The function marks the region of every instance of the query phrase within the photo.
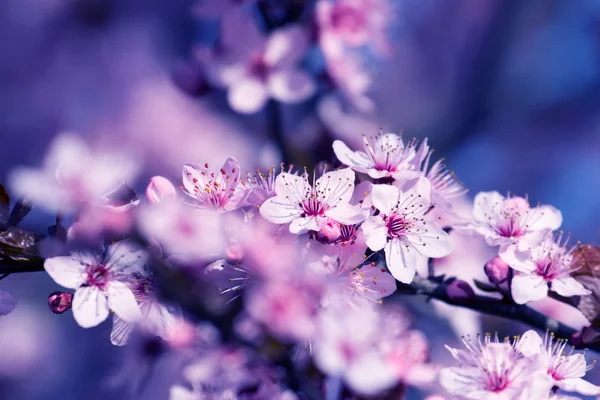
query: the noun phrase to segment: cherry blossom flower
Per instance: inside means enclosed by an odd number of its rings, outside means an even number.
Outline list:
[[[445,210],[451,209],[453,204],[453,200],[466,194],[468,190],[464,186],[458,179],[453,172],[448,169],[443,159],[437,161],[429,168],[430,159],[432,152],[427,151],[422,168],[426,178],[431,182],[432,190],[432,201],[437,207],[441,207]]]
[[[16,193],[29,199],[50,211],[63,211],[68,208],[85,203],[100,205],[106,202],[106,195],[124,181],[128,181],[135,177],[137,166],[133,159],[122,154],[114,154],[93,152],[80,137],[69,133],[63,133],[57,137],[53,143],[50,151],[44,159],[43,169],[25,168],[14,169],[9,177],[11,185]]]
[[[244,196],[244,192],[240,186],[240,167],[236,159],[229,157],[217,174],[210,172],[208,162],[202,166],[186,164],[183,168],[183,184],[185,193],[196,200],[196,205],[200,208],[209,209],[213,209],[221,212],[234,210],[240,206]]]
[[[585,358],[585,354],[569,352],[565,352],[568,341],[564,339],[559,339],[554,342],[554,334],[546,332],[546,336],[542,339],[538,333],[531,329],[523,334],[521,342],[524,343],[516,348],[527,357],[532,357],[541,355],[544,363],[544,369],[553,381],[553,385],[566,391],[575,392],[588,396],[596,396],[600,395],[600,386],[594,385],[582,379],[588,371],[595,366],[596,360],[591,365],[587,365]]]
[[[341,377],[351,390],[361,395],[371,396],[391,387],[398,381],[398,377],[390,367],[376,345],[379,335],[379,315],[372,309],[366,306],[351,312],[342,307],[329,307],[322,309],[319,315],[317,331],[313,343],[313,357],[317,366],[322,372],[334,377]]]
[[[512,296],[516,303],[522,304],[543,299],[548,295],[548,291],[551,290],[562,296],[567,297],[590,294],[591,292],[569,275],[579,268],[572,266],[574,248],[566,249],[566,241],[562,242],[562,233],[556,236],[549,235],[540,245],[525,252],[518,252],[516,246],[510,246],[499,253],[500,257],[512,268],[517,272],[512,280],[511,290]]]
[[[200,260],[220,255],[227,243],[221,232],[221,215],[214,211],[196,209],[185,205],[178,201],[168,201],[143,207],[138,214],[138,225],[145,237],[156,239],[169,255],[178,255],[189,261]]]
[[[364,113],[372,113],[375,109],[375,102],[368,96],[368,92],[372,85],[373,79],[364,68],[358,55],[345,53],[336,57],[329,57],[325,54],[327,62],[327,71],[332,83],[342,99],[358,111]],[[335,99],[331,97],[322,101],[320,108],[326,108],[353,122],[365,123],[357,116],[352,117],[344,114],[336,108]],[[337,124],[342,124],[344,120],[335,119],[336,130],[341,128]],[[353,125],[352,134],[357,133],[356,125]],[[324,116],[322,109],[321,117],[326,120],[330,116]]]
[[[497,192],[481,192],[476,195],[474,200],[473,215],[476,221],[456,228],[484,237],[488,245],[505,247],[516,243],[518,251],[524,251],[537,246],[554,230],[558,229],[562,223],[562,214],[554,207],[546,205],[539,205],[532,209],[527,200],[520,197],[512,197],[506,198]]]
[[[391,178],[396,179],[402,179],[415,178],[420,176],[418,169],[422,161],[421,150],[418,155],[416,150],[417,142],[413,140],[404,146],[401,136],[393,133],[381,134],[374,136],[363,136],[365,152],[359,151],[353,151],[340,140],[333,141],[333,149],[338,159],[344,164],[350,167],[356,172],[368,174],[373,179]],[[426,148],[426,140],[422,146]]]
[[[239,11],[227,13],[221,22],[222,30],[217,53],[203,52],[199,53],[202,63],[207,66],[209,77],[218,84],[228,89],[228,101],[231,108],[240,113],[251,114],[261,110],[270,98],[286,103],[292,104],[301,102],[312,96],[317,88],[309,73],[296,66],[306,52],[308,47],[308,37],[300,25],[293,24],[274,30],[267,39],[257,29],[250,15]]]
[[[410,283],[414,276],[419,255],[435,258],[445,257],[452,252],[452,242],[449,236],[437,223],[425,220],[425,213],[431,207],[430,197],[431,189],[429,181],[424,178],[419,178],[411,188],[403,193],[394,186],[386,185],[374,185],[372,193],[373,204],[381,212],[377,215],[370,217],[361,225],[368,247],[375,252],[385,248],[386,263],[393,277],[404,283]]]
[[[390,295],[396,290],[395,279],[384,269],[362,256],[367,248],[356,244],[343,246],[331,246],[323,245],[319,247],[313,247],[317,254],[323,254],[318,261],[310,263],[311,270],[326,279],[325,292],[321,300],[321,305],[326,307],[330,304],[340,303],[349,305],[354,308],[360,308],[364,302],[380,303],[381,299]]]
[[[289,229],[291,233],[298,234],[314,231],[318,231],[327,224],[329,218],[343,224],[351,225],[363,221],[369,212],[349,203],[353,194],[355,175],[351,168],[344,169],[325,173],[311,185],[308,180],[308,175],[297,176],[286,173],[282,173],[277,176],[275,184],[276,196],[267,200],[260,208],[260,213],[267,221],[277,224],[291,223]]]
[[[387,52],[388,46],[384,31],[391,20],[391,8],[388,0],[338,0],[334,2],[327,0],[319,0],[316,6],[316,13],[320,36],[320,44],[325,54],[338,55],[343,51],[343,46],[358,47],[371,44],[379,52]]]
[[[104,254],[87,251],[74,252],[67,256],[48,258],[44,263],[45,270],[57,283],[64,287],[75,290],[72,303],[73,315],[78,324],[85,328],[93,327],[104,321],[112,310],[122,319],[131,323],[136,322],[142,317],[134,295],[125,282],[129,273],[142,272],[148,258],[147,253],[133,242],[129,240],[113,243]]]
[[[180,316],[180,312],[177,307],[165,305],[159,302],[156,296],[156,284],[154,276],[146,272],[144,274],[136,272],[128,276],[126,281],[129,287],[132,291],[137,301],[143,318],[137,322],[137,325],[151,333],[161,337],[166,340],[170,340],[174,330],[177,326]],[[120,346],[126,344],[136,324],[126,321],[116,314],[113,317],[113,328],[111,334],[111,340],[112,344]]]
[[[274,166],[264,173],[258,169],[254,175],[249,173],[247,175],[247,179],[240,182],[246,191],[246,195],[244,198],[243,206],[249,206],[260,207],[266,200],[276,195],[275,186],[276,174]],[[282,172],[293,174],[293,165],[289,165],[287,171],[285,171],[283,162],[280,166]]]
[[[500,400],[527,399],[520,396],[524,392],[536,392],[534,396],[529,398],[547,398],[552,385],[548,384],[539,386],[535,384],[548,378],[538,359],[533,357],[524,357],[518,349],[527,346],[523,341],[529,338],[516,339],[512,344],[507,337],[503,342],[499,341],[497,335],[493,339],[490,334],[486,334],[483,343],[480,338],[476,341],[463,337],[463,342],[467,351],[446,347],[454,358],[460,362],[459,367],[443,368],[440,372],[440,383],[449,392],[463,399],[482,400]]]

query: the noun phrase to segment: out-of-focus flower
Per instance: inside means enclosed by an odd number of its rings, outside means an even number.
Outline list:
[[[276,195],[275,181],[277,175],[275,171],[275,167],[272,167],[264,173],[258,169],[254,175],[247,173],[247,179],[242,181],[242,185],[246,191],[246,195],[244,198],[243,206],[249,206],[260,207],[266,200]],[[287,173],[293,174],[293,165],[289,165]],[[280,167],[282,172],[284,171],[284,164],[282,163]]]
[[[531,248],[536,247],[554,230],[558,229],[562,223],[562,215],[558,209],[544,204],[531,209],[527,200],[520,197],[512,197],[506,198],[497,192],[481,192],[476,195],[474,201],[473,214],[475,221],[456,228],[484,237],[490,246],[500,246],[504,247],[514,244],[518,245],[518,251],[526,251]]]
[[[373,112],[375,108],[375,104],[372,99],[368,96],[368,92],[372,85],[372,79],[368,72],[362,67],[360,58],[354,54],[344,53],[344,56],[327,58],[327,71],[331,82],[341,95],[345,102],[357,110],[364,113],[369,113]],[[353,135],[358,131],[355,126],[353,130]],[[377,129],[378,125],[373,128]]]
[[[336,246],[322,246],[317,248],[313,247],[317,254],[322,254],[318,261],[310,263],[309,268],[318,275],[325,278],[325,292],[321,300],[321,305],[326,306],[332,304],[336,306],[350,305],[353,309],[360,308],[364,302],[380,303],[381,299],[394,293],[396,289],[395,279],[383,268],[376,266],[375,262],[370,262],[363,257],[366,249],[364,245],[348,245],[344,246],[338,245]]]
[[[197,201],[196,205],[201,208],[206,209],[213,209],[221,212],[234,210],[240,206],[244,196],[244,192],[239,185],[240,181],[240,167],[237,161],[233,158],[228,158],[217,174],[210,172],[208,162],[204,166],[196,165],[185,165],[182,173],[185,193]]]
[[[496,335],[493,340],[490,334],[486,334],[483,342],[479,340],[474,342],[469,338],[462,338],[467,350],[462,350],[446,347],[451,353],[454,358],[460,362],[460,366],[440,369],[440,383],[450,393],[464,399],[481,400],[510,400],[519,399],[526,400],[520,395],[524,391],[531,391],[536,382],[547,380],[547,375],[537,358],[525,358],[518,349],[527,346],[526,337],[515,339],[515,343],[511,343],[508,338],[501,343]],[[545,385],[535,386],[536,393],[529,393],[533,396],[528,399],[547,398],[553,385],[549,382]]]
[[[566,241],[562,243],[562,233],[556,237],[550,235],[538,246],[522,253],[518,252],[516,246],[511,246],[500,252],[500,258],[518,272],[513,276],[511,288],[512,296],[516,303],[521,304],[531,301],[541,300],[547,296],[549,289],[565,297],[590,294],[591,292],[569,274],[575,270],[572,266],[574,248],[566,249]]]
[[[191,261],[212,257],[221,253],[227,244],[221,233],[220,216],[217,212],[192,208],[177,201],[167,201],[145,207],[141,209],[138,215],[138,224],[141,230],[147,237],[157,240],[169,255],[179,255]]]
[[[521,341],[527,345],[518,347],[519,351],[527,357],[541,356],[544,363],[542,368],[553,381],[553,385],[566,391],[577,392],[583,395],[590,396],[596,396],[600,395],[600,387],[592,384],[582,379],[588,371],[595,366],[596,362],[595,360],[592,365],[587,365],[585,358],[585,354],[580,353],[574,354],[565,352],[568,341],[564,339],[559,339],[554,343],[554,335],[547,332],[543,340],[536,331],[530,330],[523,334]]]
[[[412,141],[405,146],[400,135],[390,133],[386,134],[379,134],[374,136],[363,136],[365,152],[359,151],[353,151],[343,142],[339,140],[334,141],[333,146],[334,151],[337,157],[343,164],[347,165],[357,172],[368,174],[371,178],[376,179],[387,178],[400,179],[417,178],[421,173],[417,170],[423,159],[419,159],[416,150],[417,141]]]
[[[8,293],[0,290],[0,315],[6,315],[12,311],[16,306],[16,301],[14,297]]]
[[[429,168],[429,163],[432,152],[427,152],[422,169],[427,179],[431,182],[432,190],[432,201],[436,207],[440,207],[445,210],[450,210],[453,205],[453,200],[467,193],[467,189],[447,167],[442,159],[441,159],[436,162]]]
[[[261,215],[270,222],[277,224],[291,223],[289,229],[291,233],[299,234],[311,231],[318,231],[327,224],[329,218],[343,224],[353,225],[362,221],[368,216],[368,211],[364,210],[357,206],[350,205],[354,187],[355,174],[350,168],[328,172],[311,184],[306,173],[301,176],[297,176],[286,173],[282,173],[277,176],[275,184],[276,190],[276,196],[267,200],[260,208]]]
[[[238,297],[237,292],[241,290],[253,281],[257,276],[256,272],[249,266],[242,265],[238,263],[233,264],[223,259],[222,260],[218,260],[210,264],[205,268],[205,272],[217,287],[221,295],[232,294],[230,301]]]
[[[72,305],[74,318],[80,326],[87,328],[95,326],[104,321],[112,310],[124,320],[131,322],[136,322],[142,317],[133,293],[124,281],[129,273],[142,272],[148,256],[144,250],[131,241],[125,240],[114,244],[109,247],[105,254],[83,251],[74,252],[69,256],[48,258],[44,263],[45,270],[57,283],[66,288],[75,289]]]
[[[319,369],[328,375],[342,377],[350,389],[362,395],[374,395],[393,386],[399,379],[387,363],[376,345],[379,335],[379,315],[371,308],[366,306],[349,312],[342,307],[326,307],[319,313],[318,329],[313,342],[313,354],[314,360]]]
[[[343,51],[345,46],[354,48],[369,45],[373,46],[378,52],[388,52],[388,44],[385,31],[392,18],[392,11],[388,0],[338,0],[334,2],[327,0],[319,0],[316,6],[316,13],[319,29],[320,45],[324,52],[332,56],[339,56]]]
[[[145,194],[148,202],[155,204],[165,200],[171,200],[176,198],[176,190],[173,184],[167,179],[161,176],[155,176],[150,179],[149,185],[147,185]]]
[[[424,178],[419,178],[411,188],[403,193],[394,186],[386,185],[374,185],[372,195],[373,204],[380,211],[379,215],[370,217],[363,223],[362,227],[368,247],[375,252],[385,248],[386,262],[391,273],[395,278],[404,283],[411,283],[415,274],[418,254],[429,257],[437,258],[446,256],[452,252],[452,242],[447,233],[434,222],[426,221],[424,215],[431,205],[430,198],[431,189],[429,181]]]
[[[170,339],[177,325],[180,312],[177,307],[165,305],[158,301],[156,294],[156,285],[154,276],[145,272],[144,274],[136,272],[128,276],[126,281],[129,287],[132,291],[138,303],[143,318],[135,324],[125,320],[116,314],[113,317],[113,326],[111,334],[111,340],[112,344],[120,346],[126,344],[133,329],[136,325],[141,328],[166,340]]]
[[[15,192],[29,199],[50,211],[59,211],[85,203],[100,205],[105,201],[105,196],[121,182],[130,180],[135,177],[137,169],[136,163],[131,158],[119,154],[99,153],[93,152],[81,138],[72,134],[62,134],[55,139],[50,150],[44,161],[43,169],[21,168],[15,169],[8,177]]]

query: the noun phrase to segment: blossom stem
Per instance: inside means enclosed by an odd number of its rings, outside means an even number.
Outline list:
[[[43,261],[36,263],[25,264],[21,263],[13,262],[6,260],[0,264],[0,274],[6,274],[19,273],[44,271]]]
[[[588,344],[582,344],[574,341],[573,335],[579,332],[578,331],[524,305],[519,305],[509,301],[494,298],[486,296],[476,295],[468,301],[455,300],[450,297],[447,292],[447,285],[431,279],[415,276],[413,282],[410,284],[397,283],[397,293],[401,294],[416,295],[423,295],[453,305],[475,310],[485,314],[491,315],[524,323],[540,330],[549,330],[554,333],[556,337],[568,339],[572,346],[586,347],[592,350],[600,352],[600,343]]]

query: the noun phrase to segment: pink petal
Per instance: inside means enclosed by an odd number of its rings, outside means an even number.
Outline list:
[[[303,210],[294,202],[287,198],[280,196],[276,196],[265,201],[260,208],[260,215],[268,221],[275,224],[283,224],[291,222],[302,214]]]
[[[426,177],[421,177],[416,179],[414,184],[410,189],[401,192],[399,201],[401,205],[405,205],[407,210],[412,213],[425,213],[429,208],[431,204],[431,183]]]
[[[308,39],[307,34],[299,24],[293,24],[277,30],[271,34],[267,41],[264,57],[265,62],[271,66],[276,66],[282,68],[288,68],[293,67],[295,63],[301,59],[304,55],[308,46]]]
[[[123,320],[131,323],[139,321],[142,317],[138,304],[132,291],[125,283],[117,281],[111,281],[107,289],[108,303],[111,309]]]
[[[414,247],[406,245],[398,239],[391,239],[385,246],[386,263],[391,274],[399,281],[407,284],[411,283],[416,272],[416,266],[418,254]]]
[[[512,290],[511,290],[513,298],[517,304],[524,304],[530,301],[535,301],[540,300],[546,297],[548,293],[548,286],[541,276],[533,274],[521,274],[513,276],[512,285]]]
[[[590,396],[595,396],[600,395],[600,386],[597,386],[580,378],[575,378],[571,379],[566,379],[559,381],[554,382],[557,386],[563,390],[571,392],[576,392],[583,395]]]
[[[556,279],[552,281],[551,286],[551,290],[559,294],[559,295],[567,297],[581,295],[587,295],[592,293],[588,290],[580,283],[572,277],[563,277],[565,278]]]
[[[357,224],[365,220],[369,216],[369,211],[361,208],[357,206],[351,205],[347,203],[341,203],[335,207],[326,211],[325,214],[327,216],[342,224],[348,225],[352,225]]]
[[[533,330],[529,330],[523,334],[518,342],[517,346],[517,350],[526,357],[529,357],[537,355],[541,353],[543,348],[543,341],[539,334]]]
[[[506,246],[501,249],[499,253],[500,258],[512,268],[520,272],[527,273],[533,273],[537,268],[529,256],[529,252],[519,252],[516,245]]]
[[[289,227],[289,232],[296,234],[300,234],[305,233],[309,231],[317,231],[321,229],[327,222],[327,217],[312,217],[298,218],[293,220]]]
[[[536,208],[530,210],[529,218],[528,219],[531,223],[528,228],[532,230],[537,230],[548,229],[552,231],[556,230],[561,226],[562,222],[562,216],[561,212],[557,209],[551,206],[543,205]]]
[[[339,170],[328,172],[318,179],[315,184],[316,185],[315,189],[324,191],[325,196],[324,201],[330,206],[334,206],[338,204],[350,202],[354,189],[355,173],[349,168],[345,168]]]
[[[108,316],[110,312],[106,296],[97,287],[91,286],[86,287],[81,287],[77,289],[73,297],[72,308],[74,318],[79,325],[84,328],[90,328],[98,325],[104,321]]]
[[[387,241],[387,229],[384,220],[379,216],[375,216],[367,219],[365,221],[361,226],[366,240],[367,245],[371,250],[376,251],[383,249]]]
[[[316,91],[316,85],[311,75],[304,71],[296,68],[286,69],[270,74],[268,81],[268,86],[272,97],[284,103],[294,104],[309,99]]]
[[[257,112],[262,109],[268,99],[268,93],[264,84],[260,80],[252,78],[247,78],[236,82],[231,85],[228,92],[228,101],[231,108],[236,111],[243,114],[251,114]]]
[[[473,204],[473,215],[476,220],[486,223],[486,225],[489,221],[487,215],[495,215],[497,210],[503,205],[504,197],[500,193],[493,191],[495,192],[481,192],[476,195]]]
[[[136,272],[143,273],[144,269],[149,257],[148,253],[142,247],[132,240],[124,240],[113,244],[108,249],[105,262],[105,265],[114,272],[128,274]]]
[[[453,250],[453,245],[450,237],[436,222],[427,222],[424,228],[419,228],[419,232],[412,232],[407,235],[407,239],[415,248],[419,253],[432,258],[440,258],[449,255]]]
[[[369,156],[363,152],[357,151],[352,151],[345,143],[340,140],[335,140],[333,143],[333,149],[336,156],[340,162],[354,169],[355,171],[363,173],[367,173],[369,168],[373,168],[373,162]]]
[[[393,207],[398,203],[399,197],[399,190],[395,186],[387,185],[373,185],[372,194],[372,198],[373,204],[381,213],[385,215],[389,215]]]
[[[87,266],[80,261],[75,259],[71,256],[65,256],[61,257],[55,257],[46,259],[44,263],[44,268],[53,280],[60,285],[66,288],[75,289],[79,287],[83,281],[83,275]]]

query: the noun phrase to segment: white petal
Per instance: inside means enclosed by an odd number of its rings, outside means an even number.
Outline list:
[[[30,168],[14,168],[8,176],[9,184],[15,194],[27,197],[44,208],[50,211],[56,211],[71,205],[67,203],[71,200],[65,191],[55,178],[42,171]]]
[[[288,223],[299,217],[304,211],[299,207],[297,203],[293,202],[286,198],[280,196],[276,196],[265,201],[260,207],[260,214],[268,221],[275,224],[283,224]]]
[[[600,395],[600,386],[597,386],[580,378],[574,378],[572,379],[566,379],[559,381],[555,382],[556,386],[563,390],[572,392],[576,392],[583,395],[590,396],[595,396]]]
[[[300,69],[294,68],[292,69],[287,69],[276,72],[270,74],[268,80],[268,87],[272,97],[284,103],[295,104],[308,99],[316,92],[316,85],[311,75]]]
[[[96,326],[103,322],[108,316],[110,312],[107,299],[104,293],[100,291],[97,287],[91,286],[86,287],[81,287],[76,290],[73,298],[72,307],[74,318],[79,325],[84,328],[88,328]]]
[[[412,187],[405,191],[401,192],[399,200],[400,206],[401,208],[406,210],[406,212],[416,214],[422,214],[427,211],[431,204],[431,182],[426,178],[422,177],[417,179]]]
[[[352,197],[354,189],[355,173],[350,167],[326,173],[316,181],[314,189],[322,193],[325,203],[332,207],[338,204],[349,203]]]
[[[142,315],[139,308],[138,304],[132,291],[125,283],[117,281],[111,281],[108,286],[107,291],[108,303],[111,309],[122,319],[127,322],[133,323],[142,319]]]
[[[373,167],[373,161],[366,153],[358,151],[352,151],[345,143],[340,140],[333,141],[333,149],[336,156],[340,162],[352,168],[358,172],[367,173],[368,169]]]
[[[453,245],[450,236],[438,225],[434,222],[427,222],[424,226],[420,227],[418,231],[412,229],[408,235],[407,233],[407,240],[411,242],[415,249],[420,253],[428,257],[435,258],[440,258],[449,255],[453,250]]]
[[[144,268],[148,260],[149,256],[145,249],[132,240],[125,240],[112,244],[108,249],[104,264],[114,272],[128,274],[136,272],[140,273],[144,273]]]
[[[414,277],[416,270],[416,266],[418,254],[416,250],[411,246],[406,247],[406,243],[398,239],[391,239],[385,246],[386,263],[391,274],[399,281],[407,284],[411,283]]]
[[[587,295],[591,293],[590,291],[586,289],[583,285],[573,278],[571,277],[565,277],[560,279],[556,279],[551,282],[551,290],[557,293],[562,296],[567,297],[581,295]]]
[[[363,221],[367,218],[369,214],[369,210],[363,209],[357,206],[351,205],[347,203],[342,203],[337,206],[325,212],[325,216],[329,217],[342,224],[348,225],[352,225],[357,224]]]
[[[354,362],[348,365],[345,373],[346,381],[352,390],[360,394],[367,396],[375,395],[380,392],[392,386],[398,381],[398,377],[394,373],[387,363],[385,363],[381,356],[374,351],[366,354]]]
[[[543,205],[530,210],[528,215],[529,229],[533,230],[537,230],[548,229],[552,231],[556,230],[561,226],[562,222],[562,215],[560,211],[554,207],[546,205]]]
[[[275,182],[275,191],[277,196],[290,199],[288,200],[293,203],[301,203],[305,197],[311,190],[311,186],[305,177],[284,172],[277,175]]]
[[[518,351],[526,357],[530,357],[541,353],[543,346],[543,341],[539,334],[533,330],[529,330],[522,335],[516,347]]]
[[[236,111],[243,114],[251,114],[257,112],[262,109],[268,99],[268,94],[266,86],[262,82],[257,79],[251,78],[245,78],[233,83],[228,90],[228,102],[231,108]]]
[[[513,298],[517,304],[524,304],[530,301],[535,301],[540,300],[546,297],[548,293],[548,286],[541,276],[533,274],[520,274],[514,276],[512,282],[512,288],[511,290]]]
[[[305,55],[306,49],[308,45],[308,38],[306,33],[299,24],[292,24],[280,29],[275,30],[269,37],[267,41],[264,57],[265,62],[270,66],[289,67],[294,65],[301,57]]]
[[[122,346],[126,344],[132,332],[135,325],[124,321],[118,315],[114,314],[113,317],[113,325],[110,338],[112,344],[118,346]]]
[[[366,240],[367,245],[371,250],[376,251],[383,249],[387,241],[387,229],[384,220],[379,216],[375,216],[367,219],[365,221],[361,226]]]
[[[486,223],[489,223],[488,216],[495,216],[497,211],[502,205],[505,198],[499,193],[494,191],[495,192],[481,192],[476,195],[473,204],[473,215],[476,220]]]
[[[519,252],[516,245],[512,245],[510,246],[506,246],[500,249],[499,255],[504,262],[514,269],[521,272],[528,273],[533,273],[537,268],[534,262],[531,260],[529,252]]]
[[[309,231],[317,231],[327,224],[327,217],[318,217],[310,216],[312,217],[298,218],[293,220],[289,227],[289,232],[296,234],[300,234],[305,233]]]
[[[372,192],[372,198],[373,204],[381,213],[385,215],[389,215],[393,207],[398,203],[399,197],[399,190],[395,186],[387,185],[373,185]]]
[[[460,395],[466,398],[472,399],[472,394],[481,390],[481,370],[477,367],[465,367],[463,368],[444,368],[440,370],[439,381],[443,388],[450,393]],[[469,393],[469,397],[465,396]]]
[[[53,280],[60,285],[66,288],[75,289],[81,285],[83,281],[83,275],[87,267],[80,261],[75,259],[71,256],[64,256],[60,257],[47,258],[44,263],[44,268]]]

